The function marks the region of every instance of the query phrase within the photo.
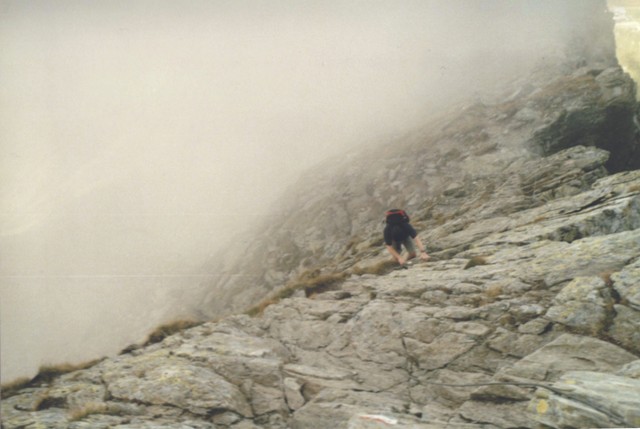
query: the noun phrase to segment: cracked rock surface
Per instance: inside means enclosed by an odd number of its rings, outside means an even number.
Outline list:
[[[45,385],[34,386],[2,400],[3,428],[39,427],[54,428],[273,428],[476,427],[480,428],[535,427],[540,422],[552,427],[568,427],[638,425],[640,402],[640,350],[637,341],[640,287],[640,227],[626,213],[636,212],[640,189],[640,172],[624,172],[595,181],[591,189],[545,206],[546,219],[539,219],[540,207],[508,216],[509,231],[496,231],[491,227],[469,249],[452,258],[423,263],[384,275],[350,275],[335,291],[310,297],[290,297],[267,307],[261,316],[235,315],[186,330],[158,343],[103,361],[90,368],[66,374]],[[565,242],[560,231],[571,228],[591,232],[583,237]],[[484,254],[485,263],[465,269],[471,255]]]

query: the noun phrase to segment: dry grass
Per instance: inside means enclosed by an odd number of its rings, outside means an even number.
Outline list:
[[[313,269],[300,274],[297,279],[292,281],[282,288],[256,305],[247,310],[246,314],[253,317],[261,315],[267,307],[291,296],[298,291],[303,290],[306,297],[308,297],[328,291],[336,289],[347,277],[347,273],[335,273],[321,274],[319,269]]]
[[[502,285],[498,284],[493,284],[489,286],[488,286],[485,291],[486,296],[492,299],[494,299],[501,295],[503,291]]]
[[[473,256],[468,262],[465,266],[464,268],[465,270],[476,266],[489,264],[485,256]]]
[[[278,302],[278,300],[274,299],[265,299],[256,305],[252,307],[248,310],[247,309],[246,314],[252,317],[256,317],[262,314],[267,307]]]
[[[550,104],[549,100],[553,100],[562,94],[580,95],[597,90],[598,86],[594,77],[590,75],[586,75],[578,77],[565,77],[551,83],[545,87],[531,98],[539,104],[546,105]]]
[[[433,220],[435,225],[437,226],[441,226],[447,223],[448,222],[456,219],[456,217],[454,214],[436,213],[433,216]]]
[[[90,402],[79,408],[73,409],[69,412],[68,417],[69,421],[73,422],[78,421],[88,416],[95,414],[109,414],[109,407],[106,403],[102,402]]]
[[[372,248],[377,248],[383,245],[384,243],[384,239],[385,238],[381,237],[371,241],[369,247]]]
[[[321,275],[304,283],[304,284],[297,286],[303,288],[307,297],[317,294],[325,292],[330,290],[334,290],[347,278],[347,274],[343,272],[339,273],[334,273]]]
[[[0,385],[0,398],[5,399],[14,395],[18,391],[28,386],[31,381],[31,378],[24,377],[15,380],[11,382]]]
[[[396,261],[392,259],[386,259],[372,265],[367,266],[363,267],[355,266],[352,270],[355,275],[371,274],[379,276],[386,274],[390,272],[398,265]]]
[[[98,359],[76,364],[65,363],[53,365],[44,365],[40,367],[38,374],[27,384],[30,386],[50,383],[54,379],[64,374],[89,368],[99,363],[103,359]]]
[[[613,287],[613,281],[611,277],[614,273],[613,271],[606,271],[599,274],[600,278],[604,281],[605,285],[609,288]]]
[[[544,221],[548,219],[548,217],[543,215],[535,218],[532,222],[533,223],[539,223]]]
[[[158,327],[149,335],[147,340],[144,344],[144,346],[157,343],[172,335],[176,333],[202,324],[203,323],[191,320],[177,320],[172,322],[162,325]]]
[[[345,251],[342,253],[349,255],[354,255],[358,253],[357,245],[363,241],[360,237],[352,237],[348,243],[346,244]]]

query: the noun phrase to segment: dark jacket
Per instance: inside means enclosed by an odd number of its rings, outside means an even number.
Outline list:
[[[405,223],[397,225],[387,224],[384,230],[384,238],[385,244],[391,246],[393,242],[400,243],[404,242],[408,237],[415,238],[417,234],[416,230],[408,223]]]

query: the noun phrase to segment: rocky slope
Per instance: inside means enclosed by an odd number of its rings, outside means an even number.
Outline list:
[[[539,206],[505,215],[480,219],[449,235],[450,248],[467,248],[453,255],[380,276],[370,274],[354,275],[330,291],[309,297],[295,296],[270,305],[260,317],[237,315],[191,328],[157,343],[20,391],[2,401],[3,428],[346,428],[468,428],[603,427],[640,427],[640,170],[603,175],[607,154],[600,149],[577,146],[547,158],[522,162],[523,171],[542,173],[551,167],[555,171],[543,188],[567,194]],[[502,199],[504,211],[513,206],[511,199]]]
[[[564,3],[540,5],[538,12],[560,15],[570,37],[554,52],[548,52],[535,71],[483,92],[465,104],[452,107],[434,117],[426,118],[424,127],[347,153],[340,157],[326,161],[307,173],[285,193],[268,221],[227,247],[207,268],[218,280],[202,285],[211,292],[203,307],[207,316],[214,317],[244,310],[272,291],[310,271],[343,272],[380,252],[380,224],[382,213],[390,207],[404,207],[425,231],[448,223],[457,229],[464,220],[449,223],[452,218],[468,212],[469,205],[479,205],[497,190],[500,197],[513,199],[514,203],[503,214],[544,203],[536,189],[521,189],[520,182],[527,179],[521,165],[524,160],[544,156],[575,145],[595,146],[609,151],[610,157],[605,166],[609,172],[640,168],[634,82],[617,67],[612,14],[605,13],[607,4],[601,0],[568,0]],[[482,216],[494,216],[491,202],[484,201],[487,208]],[[438,241],[430,242],[431,249],[442,250]]]
[[[527,428],[640,427],[640,133],[634,83],[605,55],[593,55],[571,62],[550,60],[529,76],[506,83],[502,92],[442,113],[422,129],[323,164],[292,189],[271,222],[223,261],[220,287],[207,303],[213,314],[234,313],[214,322],[204,323],[144,347],[136,347],[84,369],[51,378],[40,377],[18,390],[2,393],[2,428],[224,428],[245,429],[268,428]],[[392,205],[407,208],[433,258],[404,270],[389,270],[381,239],[381,214]],[[250,316],[241,312],[273,292],[274,296]],[[286,293],[275,293],[287,284]]]
[[[453,243],[459,231],[477,227],[478,222],[493,223],[495,219],[588,189],[595,179],[609,173],[640,168],[640,149],[634,82],[616,66],[601,64],[575,69],[566,64],[546,63],[529,77],[503,85],[506,91],[489,99],[460,106],[433,119],[424,128],[363,151],[355,151],[321,165],[292,188],[270,221],[226,252],[227,259],[211,271],[222,277],[212,290],[207,306],[213,315],[244,310],[274,289],[311,271],[344,272],[378,257],[387,257],[381,242],[381,221],[384,210],[394,207],[406,208],[424,235],[429,249],[438,257],[451,257],[471,242]],[[585,171],[580,170],[580,161],[565,168],[550,161],[539,162],[536,170],[531,170],[528,163],[577,145],[601,148],[608,152],[608,159]]]

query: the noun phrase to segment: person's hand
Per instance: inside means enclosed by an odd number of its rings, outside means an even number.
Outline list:
[[[421,252],[420,257],[422,260],[427,261],[431,258],[430,257],[426,252]]]

